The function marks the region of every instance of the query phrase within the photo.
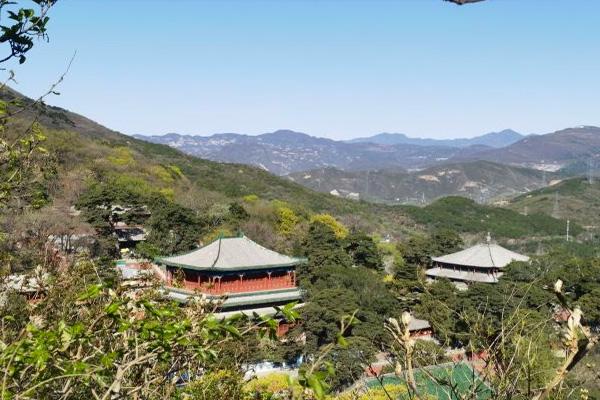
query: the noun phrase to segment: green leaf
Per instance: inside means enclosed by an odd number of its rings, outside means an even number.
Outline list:
[[[307,381],[308,385],[313,391],[317,399],[323,399],[325,394],[322,382],[319,378],[313,374],[312,374],[307,377]]]
[[[96,298],[100,295],[103,284],[95,284],[87,287],[87,288],[77,299],[78,302]]]

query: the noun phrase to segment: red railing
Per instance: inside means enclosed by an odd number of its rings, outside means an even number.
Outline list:
[[[218,277],[212,278],[208,281],[198,282],[197,277],[194,281],[192,277],[187,278],[183,283],[184,288],[190,290],[197,290],[209,294],[219,295],[229,293],[239,293],[290,288],[296,287],[293,274],[287,274],[283,275],[275,276],[248,277],[244,276],[240,277]]]

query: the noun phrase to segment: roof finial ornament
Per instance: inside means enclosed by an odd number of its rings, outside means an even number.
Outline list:
[[[491,242],[491,235],[489,231],[487,233],[486,240],[489,245]]]

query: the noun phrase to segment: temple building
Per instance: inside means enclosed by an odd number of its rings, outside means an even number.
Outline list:
[[[499,278],[503,275],[502,270],[509,264],[514,261],[528,261],[529,257],[506,249],[492,242],[488,233],[488,238],[486,243],[482,243],[461,251],[439,257],[431,257],[435,267],[426,270],[426,275],[429,279],[446,278],[454,282],[458,289],[466,289],[469,283],[475,282],[490,283],[497,283]]]
[[[264,315],[275,313],[274,307],[301,300],[302,294],[297,285],[296,267],[306,261],[302,258],[290,257],[268,249],[242,235],[237,237],[227,237],[219,238],[203,247],[184,254],[160,258],[155,260],[162,273],[168,297],[186,303],[192,295],[204,294],[208,299],[224,300],[220,307],[221,314],[226,315],[236,312]]]

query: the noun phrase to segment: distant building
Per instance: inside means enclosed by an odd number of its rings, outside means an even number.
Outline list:
[[[117,246],[119,250],[130,249],[135,249],[138,243],[146,240],[147,233],[143,227],[138,225],[128,225],[122,222],[118,222],[114,228],[114,235],[117,239]]]
[[[528,261],[529,257],[506,249],[494,243],[492,244],[488,233],[488,238],[487,243],[482,243],[461,251],[447,255],[431,258],[435,266],[425,272],[429,279],[446,278],[454,282],[459,289],[466,289],[468,284],[473,282],[496,283],[503,274],[502,270],[513,261]]]
[[[151,212],[146,205],[137,206],[129,205],[124,206],[116,204],[110,206],[110,213],[109,220],[113,226],[113,235],[116,239],[116,247],[123,254],[135,249],[138,243],[146,240],[147,233],[142,224],[151,216]],[[105,206],[97,206],[101,209],[109,209]]]
[[[242,235],[237,237],[228,237],[220,238],[201,248],[184,254],[168,257],[158,258],[156,262],[162,271],[166,280],[166,287],[169,297],[185,303],[193,296],[203,294],[209,299],[225,299],[220,306],[221,314],[225,316],[234,313],[241,312],[251,315],[255,312],[260,315],[275,314],[274,307],[302,299],[302,294],[297,285],[296,267],[305,262],[305,259],[286,256],[265,248]]]
[[[410,321],[408,325],[410,337],[414,339],[431,339],[433,333],[432,328],[428,320],[418,319],[413,317]]]
[[[49,278],[48,274],[40,269],[37,269],[28,274],[13,274],[0,278],[0,305],[4,306],[8,298],[7,294],[12,291],[25,297],[30,302],[34,302],[44,297],[46,292],[46,285]]]

